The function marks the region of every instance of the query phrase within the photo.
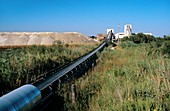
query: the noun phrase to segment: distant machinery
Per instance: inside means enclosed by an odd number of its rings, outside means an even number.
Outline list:
[[[112,33],[114,33],[114,29],[108,29],[107,30],[107,34],[112,30]]]
[[[104,40],[107,35],[105,34],[97,34],[96,37],[97,41],[101,41]]]
[[[105,39],[110,32],[112,31],[113,35],[114,33],[114,29],[107,29],[106,32],[107,30],[107,34],[103,34],[101,33],[96,35],[96,37],[97,41],[101,41],[105,40]]]
[[[129,37],[132,33],[132,25],[128,24],[127,23],[124,27],[124,35]]]
[[[124,26],[124,32],[121,32],[119,31],[120,27],[118,24],[118,33],[115,34],[116,40],[117,38],[119,42],[119,39],[123,38],[127,36],[129,36],[127,37],[131,36],[132,32],[132,25],[131,24],[127,24],[125,25]]]

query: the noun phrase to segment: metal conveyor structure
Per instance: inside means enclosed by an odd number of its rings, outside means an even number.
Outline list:
[[[67,80],[71,80],[79,76],[81,76],[81,74],[93,66],[96,62],[97,57],[97,53],[101,51],[106,47],[108,39],[109,41],[110,39],[110,33],[109,33],[106,38],[105,41],[96,48],[91,51],[83,56],[75,60],[67,65],[63,67],[59,70],[54,70],[50,72],[51,74],[43,79],[43,80],[35,84],[27,84],[20,87],[5,95],[1,97],[0,98],[0,111],[31,111],[40,104],[44,101],[48,99],[47,98],[55,92],[56,92],[56,85],[62,82]]]

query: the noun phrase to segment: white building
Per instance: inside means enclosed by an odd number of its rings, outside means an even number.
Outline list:
[[[150,33],[143,33],[143,34],[152,36],[154,34]]]
[[[119,32],[115,34],[116,39],[120,39],[126,36],[128,36],[129,37],[132,33],[132,25],[130,24],[126,24],[124,27],[124,32]]]
[[[150,33],[143,33],[143,34],[152,36],[154,34]],[[134,34],[138,34],[140,33],[136,33]]]
[[[125,35],[123,32],[120,32],[115,34],[115,38],[118,39],[119,38],[120,39],[126,36]]]

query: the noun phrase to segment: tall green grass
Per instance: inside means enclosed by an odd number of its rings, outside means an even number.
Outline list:
[[[114,50],[107,48],[103,51],[99,57],[97,66],[93,70],[89,72],[89,74],[75,81],[76,91],[76,102],[73,107],[71,104],[71,94],[69,85],[66,85],[64,94],[65,102],[65,107],[68,111],[72,106],[75,111],[85,111],[83,110],[93,111],[142,111],[140,110],[147,111],[170,110],[170,59],[165,56],[159,52],[151,52],[149,45],[143,44],[140,45],[124,48],[123,49],[119,46]]]
[[[52,69],[60,67],[63,65],[68,63],[88,52],[96,47],[96,45],[65,45],[57,44],[59,45],[47,46],[32,46],[16,48],[2,49],[0,49],[0,95],[1,95],[22,85],[28,83],[33,83],[37,81],[49,71]]]

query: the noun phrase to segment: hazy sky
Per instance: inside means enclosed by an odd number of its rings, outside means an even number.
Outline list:
[[[82,33],[86,35],[95,35],[98,33],[106,33],[106,28],[114,28],[117,33],[117,25],[120,24],[120,30],[123,31],[123,26],[126,24],[132,24],[133,30],[134,33],[139,32],[150,32],[157,36],[170,35],[170,0],[0,0],[0,31],[15,31],[19,32],[26,31],[35,31],[66,32],[78,32]]]

